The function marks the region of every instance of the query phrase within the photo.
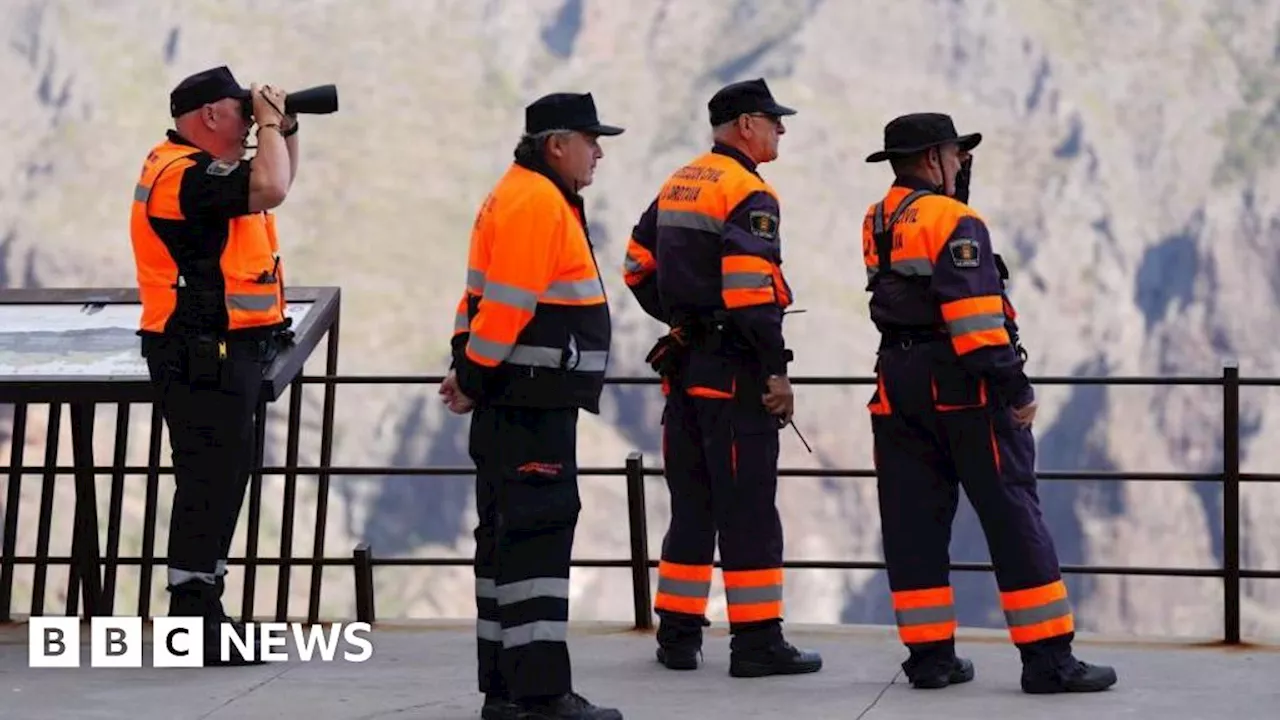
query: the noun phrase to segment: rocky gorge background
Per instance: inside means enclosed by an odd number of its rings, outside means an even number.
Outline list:
[[[870,374],[875,348],[859,255],[861,214],[888,186],[887,166],[864,164],[890,117],[923,109],[952,113],[961,132],[982,131],[971,198],[1008,262],[1033,376],[1217,375],[1233,360],[1246,376],[1276,375],[1280,352],[1271,334],[1280,314],[1280,4],[1263,0],[896,0],[479,0],[285,1],[9,0],[0,4],[0,78],[9,95],[0,112],[0,287],[128,287],[134,283],[128,231],[129,201],[140,163],[168,126],[167,93],[184,75],[226,63],[243,83],[268,82],[292,89],[333,81],[340,90],[338,115],[302,118],[300,174],[277,218],[291,284],[342,287],[342,374],[443,374],[455,304],[463,288],[469,228],[478,203],[509,162],[527,103],[547,91],[592,91],[603,119],[628,131],[608,139],[586,205],[615,320],[614,376],[647,376],[642,357],[658,330],[626,293],[620,270],[628,233],[666,175],[708,146],[707,98],[726,82],[763,75],[780,101],[795,108],[777,160],[761,169],[783,198],[784,269],[805,313],[787,318],[796,376]],[[1044,384],[1037,428],[1040,470],[1216,472],[1223,467],[1220,388]],[[1043,482],[1043,510],[1065,564],[1220,566],[1223,494],[1217,483]],[[474,512],[469,477],[334,476],[325,542],[331,555],[368,541],[378,556],[471,555]],[[465,420],[444,412],[432,386],[370,384],[339,387],[334,465],[469,465]],[[1112,633],[1213,636],[1221,632],[1220,580],[1070,575],[1079,628]],[[881,559],[874,484],[864,479],[786,477],[779,488],[789,559]],[[783,465],[802,468],[869,467],[868,387],[799,387],[797,423],[815,450],[811,456],[790,433],[783,435]],[[657,466],[660,393],[653,385],[610,386],[601,416],[582,419],[579,462],[584,467],[619,466],[634,448]],[[787,575],[787,620],[794,622],[891,623],[883,573],[796,569]],[[385,567],[376,572],[379,617],[471,617],[474,612],[468,569]],[[585,477],[576,557],[624,557],[628,550],[625,487],[619,477]],[[1280,490],[1250,483],[1241,491],[1242,563],[1248,568],[1280,569]],[[1276,467],[1280,396],[1265,387],[1242,390],[1242,466],[1266,473]],[[626,620],[631,614],[629,570],[574,569],[573,617]],[[961,624],[1003,627],[993,579],[984,572],[955,574]],[[1280,635],[1280,581],[1247,581],[1243,607],[1245,635]],[[987,561],[986,541],[964,500],[951,549],[956,561]],[[326,570],[323,614],[348,617],[355,611],[348,567]],[[266,555],[279,549],[281,481],[266,479],[260,547]],[[121,553],[139,553],[144,478],[130,477]],[[19,554],[34,552],[40,482],[23,478]],[[322,388],[307,388],[301,463],[315,463]],[[667,513],[664,484],[648,481],[650,553],[657,558]],[[294,553],[310,551],[315,481],[302,478]],[[72,484],[65,478],[53,518],[54,552],[70,537]],[[29,465],[44,457],[44,408],[32,408],[25,447]],[[130,463],[146,463],[146,412],[134,408]],[[268,464],[284,458],[283,397],[272,421]],[[274,609],[275,571],[257,573],[257,610]],[[309,570],[293,573],[291,613],[304,614]],[[109,459],[114,412],[101,411],[96,452]],[[163,476],[157,552],[163,554],[171,479]],[[47,607],[61,607],[65,573],[52,569]],[[32,572],[19,568],[17,611],[25,607]],[[121,596],[136,595],[137,571],[123,569]],[[723,622],[723,596],[718,576],[710,613]],[[239,571],[231,577],[231,609],[239,606]],[[163,571],[149,589],[163,599]],[[98,488],[105,518],[107,478]]]

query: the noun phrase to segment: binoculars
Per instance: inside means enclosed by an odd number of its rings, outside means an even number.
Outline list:
[[[326,84],[300,90],[286,94],[283,110],[285,115],[304,114],[329,114],[338,111],[338,96],[335,84]],[[246,119],[250,119],[252,115],[252,99],[246,99],[241,106]]]

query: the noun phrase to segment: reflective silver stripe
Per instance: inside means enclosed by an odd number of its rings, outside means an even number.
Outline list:
[[[708,598],[711,586],[711,581],[694,581],[680,580],[664,577],[659,577],[658,592],[677,596],[701,599]]]
[[[1006,610],[1004,613],[1009,627],[1019,627],[1033,625],[1069,615],[1071,611],[1069,600],[1064,597],[1047,604],[1031,608],[1016,610]]]
[[[756,289],[772,287],[772,277],[769,273],[751,272],[733,272],[722,275],[722,289],[726,290],[735,289]]]
[[[482,295],[486,282],[486,275],[480,271],[473,268],[468,268],[466,277],[467,287],[473,294]]]
[[[151,191],[150,187],[140,184],[136,184],[133,199],[138,202],[147,202]]]
[[[542,297],[551,300],[584,300],[592,298],[603,298],[603,285],[598,277],[584,280],[572,281],[560,281],[551,283]]]
[[[625,256],[624,265],[624,269],[628,272],[636,273],[645,270],[645,265],[639,260],[638,260],[629,254]]]
[[[537,367],[560,368],[563,351],[557,348],[523,345],[515,345],[506,361],[513,364]],[[566,370],[582,372],[604,372],[607,365],[608,351],[582,351],[571,354],[566,363]]]
[[[494,642],[501,642],[503,639],[503,631],[499,622],[486,620],[477,620],[477,638],[483,640]]]
[[[247,311],[267,311],[277,306],[277,297],[273,294],[232,294],[227,297],[228,306],[233,309]]]
[[[507,357],[512,348],[512,344],[491,341],[473,334],[468,341],[468,347],[471,351],[480,356],[496,363],[501,362]]]
[[[537,296],[534,292],[503,283],[489,282],[484,286],[483,300],[492,301],[529,312],[535,312],[538,300]]]
[[[928,260],[922,259],[907,259],[891,262],[891,270],[899,274],[907,276],[912,276],[927,277],[933,275],[933,269],[932,265]],[[878,271],[878,267],[867,267],[866,271],[868,279],[874,276]]]
[[[495,580],[490,578],[478,578],[475,580],[476,598],[497,598]]]
[[[456,313],[455,319],[454,332],[464,332],[469,331],[469,314],[465,311],[460,311]]]
[[[689,211],[660,210],[658,214],[657,223],[659,227],[675,227],[719,233],[723,230],[724,222],[719,219],[699,212]]]
[[[947,322],[948,330],[952,336],[958,336],[971,332],[1003,328],[1006,321],[1002,313],[989,313],[971,316]]]
[[[955,621],[955,615],[954,606],[949,605],[899,610],[895,611],[897,626],[910,626],[927,625]]]
[[[567,637],[567,622],[542,620],[502,630],[502,640],[504,648],[513,648],[540,641],[551,642],[565,642]]]
[[[726,597],[729,604],[734,605],[781,601],[783,597],[783,589],[781,585],[768,585],[770,586],[746,587],[736,587],[726,588]]]
[[[196,572],[173,568],[167,569],[167,578],[170,585],[180,585],[186,582],[197,579],[202,580],[212,585],[216,582],[216,573],[204,572]]]
[[[570,370],[581,372],[601,373],[606,371],[608,356],[608,351],[583,351],[578,354],[577,365],[571,365]]]
[[[518,345],[513,348],[511,353],[506,360],[513,364],[541,367],[560,367],[560,363],[563,352],[558,348],[522,345]]]
[[[497,586],[496,591],[499,606],[505,606],[539,597],[545,597],[569,600],[569,578],[555,578],[543,577],[524,580]]]

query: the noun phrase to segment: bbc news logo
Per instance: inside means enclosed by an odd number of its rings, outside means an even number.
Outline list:
[[[335,623],[326,628],[317,625],[307,628],[302,623],[245,623],[245,637],[241,637],[230,624],[222,623],[218,639],[218,656],[226,663],[235,653],[247,660],[288,661],[290,656],[286,649],[292,636],[295,650],[301,660],[310,661],[317,653],[322,661],[365,662],[372,657],[374,647],[367,636],[372,629],[368,623]],[[90,667],[119,668],[143,667],[144,632],[141,617],[115,616],[90,618]],[[199,617],[161,617],[152,619],[151,666],[163,668],[203,667],[205,663],[205,622]],[[52,668],[81,667],[81,619],[77,617],[31,617],[29,621],[29,666]],[[255,658],[254,638],[258,640],[260,657]],[[339,655],[339,645],[348,646]]]

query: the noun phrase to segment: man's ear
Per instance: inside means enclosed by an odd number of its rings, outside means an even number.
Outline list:
[[[564,156],[564,149],[562,143],[563,139],[563,135],[554,135],[548,139],[547,146],[550,153],[555,157],[559,158]]]

